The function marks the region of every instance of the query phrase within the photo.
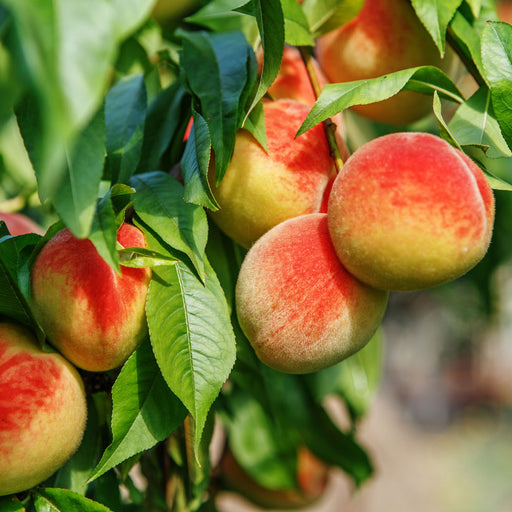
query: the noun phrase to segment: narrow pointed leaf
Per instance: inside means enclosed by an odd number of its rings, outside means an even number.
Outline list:
[[[418,17],[421,21],[431,36],[439,50],[441,55],[444,55],[446,43],[446,32],[448,25],[456,11],[462,2],[462,0],[444,0],[440,2],[437,0],[412,0],[412,4]]]
[[[66,152],[67,160],[65,173],[57,192],[53,199],[53,203],[60,217],[77,238],[84,238],[89,234],[94,217],[100,182],[102,176],[105,153],[105,130],[103,113],[101,110],[80,135],[73,145]]]
[[[184,201],[184,188],[177,180],[162,172],[154,172],[136,175],[129,181],[136,191],[134,195],[134,202],[137,215],[149,226],[154,229],[165,242],[173,248],[186,254],[190,259],[200,275],[204,274],[204,266],[203,259],[207,238],[207,221],[205,212],[202,208]]]
[[[303,0],[302,7],[310,27],[312,35],[316,38],[347,23],[357,15],[363,6],[364,0]]]
[[[230,319],[228,306],[217,278],[210,266],[206,265],[206,281],[204,286],[183,263],[179,262],[172,267],[160,267],[154,269],[146,308],[151,341],[156,358],[166,382],[187,408],[196,422],[196,435],[195,444],[197,448],[209,410],[219,393],[221,387],[228,377],[235,360],[235,341]]]
[[[127,459],[152,447],[159,442],[165,439],[182,423],[186,415],[186,411],[182,404],[170,390],[162,376],[156,362],[149,343],[145,341],[129,359],[123,367],[112,389],[112,400],[113,404],[112,419],[112,443],[108,446],[89,480],[95,479]]]
[[[193,126],[188,139],[186,145],[181,161],[181,168],[185,183],[185,188],[184,199],[188,202],[207,207],[212,210],[218,210],[218,205],[211,189],[208,179],[211,152],[212,146],[208,126],[205,120],[197,111],[193,110]]]
[[[435,90],[443,97],[462,103],[463,100],[456,86],[446,74],[436,67],[425,66],[407,69],[372,79],[344,83],[328,84],[324,87],[317,101],[308,116],[299,130],[297,136],[301,134],[322,121],[353,105],[366,104],[384,100],[405,89],[432,95]]]
[[[108,169],[112,177],[112,183],[126,183],[135,171],[141,156],[145,118],[146,114],[147,98],[144,78],[142,74],[122,78],[108,93],[105,100],[106,147],[108,158]]]
[[[34,495],[34,504],[36,512],[112,512],[112,510],[103,505],[79,494],[65,489],[49,488],[43,488],[37,490]]]
[[[285,39],[288,44],[299,46],[314,46],[314,40],[310,33],[308,22],[302,8],[296,0],[283,0],[282,3],[283,12],[285,23]]]
[[[475,146],[481,146],[487,156],[493,158],[508,157],[512,156],[512,153],[504,139],[492,107],[490,90],[482,86],[478,91],[459,107],[450,121],[448,127],[460,146],[474,145]]]
[[[512,148],[512,26],[506,23],[500,22],[489,22],[482,33],[482,59],[485,76],[491,90],[492,101],[493,109],[501,129],[503,136],[507,142],[508,146]]]
[[[282,8],[279,0],[254,0],[253,3],[264,55],[262,70],[259,84],[251,105],[248,112],[259,102],[275,79],[279,71],[285,42],[284,23],[284,17]]]

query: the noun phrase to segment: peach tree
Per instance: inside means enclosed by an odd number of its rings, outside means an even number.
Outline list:
[[[357,488],[373,475],[373,462],[358,438],[358,425],[370,406],[382,372],[382,317],[388,290],[363,292],[379,298],[371,326],[367,326],[369,311],[361,307],[351,328],[359,336],[355,353],[333,358],[309,371],[280,371],[259,360],[237,313],[237,279],[253,240],[243,247],[215,223],[215,212],[224,208],[216,192],[229,171],[240,132],[268,156],[277,131],[266,130],[264,104],[309,87],[313,96],[300,123],[292,131],[298,139],[321,124],[332,161],[332,177],[342,174],[347,154],[377,137],[399,131],[425,132],[443,139],[483,172],[496,197],[495,229],[485,258],[462,279],[474,280],[487,299],[493,268],[510,256],[510,164],[512,157],[512,26],[499,18],[493,0],[396,0],[388,4],[375,0],[70,0],[0,0],[0,212],[23,213],[44,227],[43,236],[34,230],[18,235],[6,216],[0,223],[0,322],[19,324],[34,337],[37,351],[61,351],[54,327],[56,320],[74,332],[75,343],[90,343],[89,315],[112,328],[127,327],[135,314],[116,322],[112,310],[130,303],[130,290],[116,296],[105,283],[144,268],[148,277],[142,326],[133,326],[138,342],[113,367],[103,368],[101,350],[90,368],[75,364],[87,395],[87,422],[76,451],[53,473],[33,483],[31,457],[1,457],[22,438],[15,434],[24,427],[16,408],[22,392],[31,396],[26,373],[9,374],[14,358],[0,359],[0,512],[45,511],[219,511],[217,498],[225,489],[238,492],[265,508],[306,506],[324,493],[329,468],[338,468]],[[344,309],[346,297],[338,302],[327,292],[339,272],[330,253],[324,259],[335,266],[333,278],[311,278],[319,269],[312,242],[318,232],[299,236],[271,250],[292,288],[285,298],[293,305],[297,332],[327,315],[333,303]],[[370,70],[373,57],[357,53],[365,45],[351,42],[349,59],[370,69],[364,74],[338,75],[336,45],[355,31],[364,39],[364,19],[384,7],[375,50],[380,66]],[[34,268],[59,271],[36,306]],[[63,230],[74,240],[70,250],[55,249],[51,261],[38,259]],[[332,397],[348,411],[350,428],[340,428],[325,401]],[[144,243],[119,240],[120,226],[130,224],[143,234]],[[272,206],[254,193],[252,216],[272,215]],[[297,212],[321,216],[330,187],[325,178],[315,211]],[[31,446],[45,446],[47,430],[31,427]],[[9,471],[26,476],[27,485],[6,486]],[[391,27],[405,13],[410,25],[405,36]],[[264,196],[279,191],[280,183],[261,179]],[[341,310],[329,344],[350,319]],[[363,174],[358,185],[357,207],[367,199]],[[287,68],[284,56],[293,46],[301,57]],[[285,163],[294,157],[284,143],[276,153]],[[306,152],[294,164],[307,180]],[[320,284],[324,282],[320,301],[306,300]],[[244,285],[244,300],[254,300],[252,283]],[[227,222],[245,230],[234,210]],[[392,98],[391,119],[379,108]],[[409,114],[416,104],[427,105],[413,120]],[[408,48],[412,60],[392,55]],[[380,115],[366,118],[364,105]],[[287,260],[302,267],[289,273]],[[93,313],[82,316],[84,300]],[[259,282],[267,276],[264,259]],[[82,277],[89,282],[84,299]],[[248,149],[246,165],[254,164]],[[62,281],[72,292],[61,292]],[[309,279],[295,282],[298,273]],[[272,314],[281,303],[271,303]],[[46,418],[53,430],[55,418]],[[434,185],[443,188],[442,176]]]

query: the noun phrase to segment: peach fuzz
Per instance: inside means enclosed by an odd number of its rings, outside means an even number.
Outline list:
[[[236,287],[236,304],[238,317],[241,327],[261,361],[279,371],[290,373],[305,373],[317,371],[339,362],[363,347],[370,339],[380,324],[387,304],[388,293],[374,289],[360,282],[345,270],[339,261],[330,240],[327,223],[327,214],[318,213],[300,216],[286,221],[275,227],[258,240],[248,252],[242,264]]]
[[[76,239],[68,229],[64,229],[47,242],[35,260],[31,276],[33,313],[53,345],[76,366],[91,371],[106,371],[122,365],[146,335],[145,302],[151,275],[150,268],[134,268],[122,267],[120,276],[103,260],[92,243],[87,239]],[[125,223],[118,229],[117,240],[122,247],[146,247],[143,233],[132,225]]]
[[[70,458],[80,444],[86,424],[87,410],[84,388],[81,378],[74,367],[59,354],[46,352],[40,349],[33,334],[25,328],[12,323],[2,322],[0,326],[0,496],[17,493],[28,489],[47,479]]]
[[[309,76],[306,67],[299,50],[295,47],[286,45],[283,52],[280,68],[276,78],[268,90],[268,94],[274,99],[291,99],[312,107],[315,103],[317,99]],[[346,142],[345,130],[342,113],[340,112],[331,119],[336,125],[336,140],[342,159],[345,160],[349,157],[349,151]],[[320,87],[323,87],[328,81],[315,59],[312,59],[313,68]],[[263,54],[261,51],[258,56],[261,64],[263,59]]]
[[[268,154],[249,131],[242,129],[237,133],[233,156],[219,186],[215,186],[214,171],[210,175],[210,183],[221,209],[212,214],[212,218],[225,233],[244,247],[248,247],[263,234],[282,221],[302,214],[318,212],[322,206],[325,191],[335,176],[334,165],[322,126],[318,125],[296,139],[296,133],[309,112],[310,108],[294,100],[263,101],[268,145]]]
[[[492,191],[482,171],[471,159],[439,137],[426,133],[409,132],[386,135],[372,140],[358,149],[347,162],[334,183],[328,203],[329,231],[340,260],[347,269],[362,281],[381,289],[405,291],[431,287],[454,279],[464,274],[480,261],[486,252],[492,235],[494,212],[494,199]]]
[[[441,59],[439,52],[430,36],[416,15],[408,0],[366,0],[360,13],[348,23],[318,39],[316,47],[316,56],[321,68],[331,82],[346,82],[374,78],[404,69],[424,65],[432,65],[443,68],[448,68],[451,62],[450,58]],[[404,91],[384,101],[366,105],[357,105],[351,108],[356,112],[374,121],[393,124],[408,124],[423,117],[431,110],[432,100],[430,96],[408,91]]]
[[[43,229],[31,219],[24,214],[13,212],[8,213],[6,212],[0,212],[0,221],[4,221],[11,235],[15,236],[33,233],[43,235],[44,233]]]

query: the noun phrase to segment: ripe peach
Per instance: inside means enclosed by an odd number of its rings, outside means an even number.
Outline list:
[[[36,223],[31,219],[23,214],[13,212],[9,213],[5,212],[0,212],[0,220],[5,222],[10,233],[15,236],[26,234],[34,233],[42,235],[44,232],[42,228]]]
[[[131,354],[146,335],[145,302],[152,271],[148,268],[123,268],[120,276],[103,260],[89,239],[76,239],[67,228],[55,235],[43,248],[37,257],[33,266],[31,278],[32,290],[32,306],[34,315],[45,331],[51,343],[76,366],[91,371],[104,371],[120,366]],[[118,231],[117,240],[122,247],[146,247],[142,232],[125,222]]]
[[[304,446],[298,449],[297,462],[297,489],[276,489],[264,487],[256,481],[242,468],[229,448],[223,455],[220,464],[221,477],[230,490],[236,492],[258,506],[265,508],[280,509],[292,509],[306,507],[319,500],[325,492],[329,477],[329,468],[324,462],[317,458]]]
[[[335,181],[328,203],[329,231],[338,256],[345,267],[362,281],[381,289],[404,291],[431,287],[457,278],[473,267],[485,254],[491,239],[494,215],[494,200],[492,191],[482,171],[471,159],[439,137],[426,133],[407,132],[390,134],[374,139],[358,149],[349,159]]]
[[[330,240],[327,223],[327,214],[318,213],[296,217],[279,224],[259,239],[248,252],[242,264],[236,287],[236,306],[240,325],[260,360],[277,370],[289,373],[304,373],[313,372],[332,365],[351,355],[366,344],[379,326],[387,303],[388,293],[374,289],[358,281],[340,264]]]
[[[67,461],[80,444],[86,423],[87,409],[83,383],[75,368],[59,354],[45,352],[38,347],[34,336],[25,328],[12,323],[0,322],[0,497],[26,490],[38,484],[50,476]]]
[[[301,103],[311,106],[315,103],[316,99],[314,91],[304,63],[299,50],[295,47],[289,46],[285,46],[278,75],[268,90],[268,92],[273,99],[292,99]],[[327,80],[317,62],[313,61],[314,68],[321,86],[326,84]],[[262,53],[259,53],[258,60],[262,62]]]
[[[225,233],[241,245],[248,247],[262,235],[274,226],[289,218],[308,213],[319,212],[326,189],[335,176],[334,166],[322,125],[318,125],[299,137],[294,137],[310,110],[307,106],[291,100],[282,99],[274,101],[264,101],[264,107],[268,148],[268,154],[247,130],[241,129],[237,134],[233,157],[219,186],[215,186],[213,172],[209,179],[220,209],[212,214],[212,218]]]
[[[409,1],[405,0],[366,0],[361,11],[352,21],[321,37],[317,41],[316,53],[319,64],[329,80],[336,83],[373,78],[401,70],[422,65],[431,65],[448,68],[451,58],[441,59],[439,52],[430,36],[417,17]],[[358,105],[353,107],[354,111],[370,119],[384,123],[399,124],[408,124],[426,115],[431,109],[432,101],[429,96],[409,91],[403,91],[387,100],[367,105]]]

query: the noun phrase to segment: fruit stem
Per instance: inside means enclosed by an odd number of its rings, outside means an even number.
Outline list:
[[[335,136],[337,127],[335,123],[329,118],[323,121],[323,125],[330,151],[331,156],[333,159],[337,173],[339,173],[343,166],[343,162]],[[312,86],[315,98],[318,99],[322,89],[313,63],[313,59],[308,47],[302,46],[298,46],[299,50]]]

